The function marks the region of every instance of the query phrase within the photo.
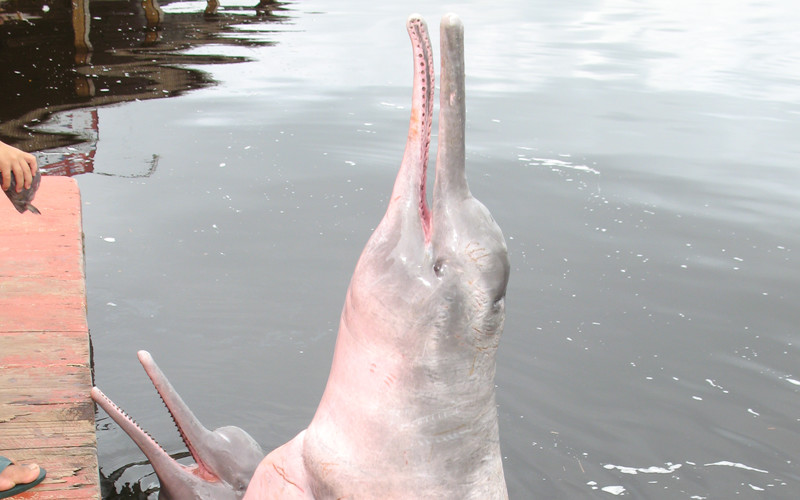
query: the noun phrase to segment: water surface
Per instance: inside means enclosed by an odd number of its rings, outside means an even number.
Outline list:
[[[142,11],[130,8],[140,25],[126,43],[131,54],[159,53],[155,66],[191,82],[166,89],[153,77],[144,84],[170,98],[123,97],[107,104],[92,98],[26,125],[54,132],[71,126],[73,134],[43,153],[90,158],[94,171],[78,177],[83,197],[89,312],[97,383],[175,455],[186,451],[134,356],[137,349],[149,349],[187,402],[208,426],[239,425],[269,450],[291,438],[309,422],[324,388],[346,287],[359,253],[384,211],[405,142],[411,92],[411,57],[403,22],[412,10],[427,17],[438,47],[438,19],[445,11],[457,11],[466,25],[468,175],[472,191],[491,210],[506,235],[512,266],[505,331],[498,356],[497,393],[506,478],[512,498],[601,498],[615,495],[657,499],[795,498],[800,490],[800,412],[798,220],[800,216],[800,80],[800,15],[789,0],[725,2],[610,1],[481,3],[293,2],[268,17],[232,0],[211,20],[202,18],[203,2],[167,2],[160,41],[147,42]],[[110,498],[136,498],[131,490],[155,490],[156,477],[132,442],[101,412],[98,417],[100,463]],[[124,95],[99,84],[104,69],[125,76],[98,41],[93,61],[74,70],[115,96]],[[111,12],[92,20],[93,34],[110,33]],[[4,114],[4,127],[28,110],[20,108],[16,115]]]

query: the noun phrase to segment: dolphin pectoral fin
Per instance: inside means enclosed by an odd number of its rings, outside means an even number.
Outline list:
[[[255,473],[245,496],[243,500],[260,500],[264,498],[278,498],[284,500],[299,499],[314,500],[315,496],[307,471],[307,465],[303,451],[306,431],[305,429],[291,440],[273,451],[263,459]],[[328,466],[332,464],[322,464]]]

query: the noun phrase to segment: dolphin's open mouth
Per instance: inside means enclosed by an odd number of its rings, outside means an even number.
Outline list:
[[[93,399],[120,427],[137,445],[144,453],[158,473],[157,464],[168,463],[189,473],[209,481],[219,481],[218,477],[204,462],[194,446],[184,427],[185,417],[181,415],[180,407],[185,406],[166,378],[146,351],[140,351],[138,355],[140,361],[155,387],[158,394],[164,404],[184,443],[196,464],[187,466],[179,463],[145,430],[129,415],[109,398],[97,387],[92,388],[91,395]],[[175,401],[176,395],[179,401]]]
[[[100,407],[116,422],[120,425],[125,427],[123,430],[130,435],[127,426],[132,426],[136,434],[141,436],[146,439],[154,446],[156,446],[163,451],[163,447],[128,414],[108,397],[97,387],[92,387],[91,396]],[[121,419],[124,423],[120,422]]]
[[[148,443],[148,448],[160,450],[160,452],[174,460],[154,438],[135,421],[134,419],[115,403],[98,388],[94,387],[91,392],[92,398],[134,441],[138,443],[143,440]],[[179,425],[175,423],[176,427],[180,430]],[[174,416],[172,421],[175,422]]]

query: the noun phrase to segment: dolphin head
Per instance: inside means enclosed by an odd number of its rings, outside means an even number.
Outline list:
[[[441,22],[441,75],[437,154],[432,204],[429,208],[426,197],[426,171],[432,124],[434,82],[432,57],[424,21],[413,14],[406,23],[414,50],[414,83],[410,124],[405,152],[385,215],[365,247],[354,274],[348,299],[353,310],[366,311],[374,318],[384,318],[379,338],[372,341],[402,344],[419,340],[428,345],[449,346],[451,352],[441,352],[440,362],[447,362],[447,357],[474,356],[477,351],[492,365],[504,316],[504,300],[509,274],[507,249],[501,230],[484,205],[474,198],[467,185],[465,169],[465,87],[463,25],[456,15],[446,15]],[[426,328],[427,332],[414,335],[409,332]],[[346,320],[358,321],[352,314]]]
[[[167,500],[180,500],[189,498],[231,500],[242,498],[256,469],[264,454],[260,447],[251,436],[238,427],[229,426],[210,431],[201,424],[171,385],[148,352],[139,350],[138,358],[172,417],[196,465],[185,466],[176,461],[144,430],[95,386],[91,392],[92,398],[128,435],[148,458],[160,481],[160,498]]]

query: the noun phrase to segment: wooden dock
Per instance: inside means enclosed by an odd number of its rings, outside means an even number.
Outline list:
[[[100,492],[96,445],[94,405],[89,395],[92,384],[90,343],[86,312],[86,298],[80,192],[74,179],[63,177],[44,177],[34,202],[43,215],[18,214],[4,195],[0,194],[0,454],[18,462],[36,462],[48,471],[43,483],[13,499],[84,500],[100,499]]]

